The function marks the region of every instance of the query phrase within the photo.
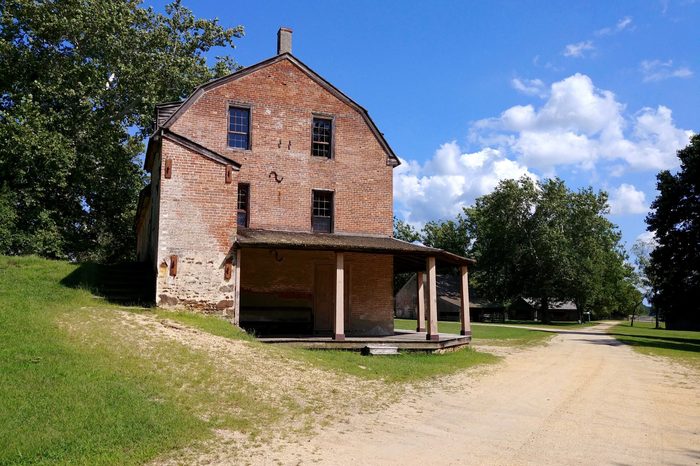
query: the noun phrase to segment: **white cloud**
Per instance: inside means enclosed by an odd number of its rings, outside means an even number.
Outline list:
[[[630,118],[625,117],[625,105],[619,102],[612,92],[596,88],[588,75],[576,74],[551,85],[548,100],[540,107],[517,105],[505,110],[499,117],[476,121],[471,128],[471,140],[483,146],[497,147],[505,154],[514,155],[521,164],[550,173],[558,166],[576,166],[590,171],[600,160],[612,163],[617,176],[621,175],[626,168],[659,170],[673,167],[677,165],[676,151],[687,144],[693,132],[675,127],[670,109],[661,106],[656,109],[644,108]]]
[[[541,97],[545,97],[547,94],[547,90],[545,85],[543,81],[539,79],[532,79],[530,80],[526,79],[512,78],[511,83],[512,87],[522,93],[528,95],[532,95]]]
[[[654,233],[655,232],[645,231],[641,233],[636,237],[636,241],[640,241],[646,244],[652,245],[654,247],[658,244],[657,240]]]
[[[591,51],[595,49],[592,41],[588,40],[587,41],[583,41],[573,44],[567,44],[563,52],[563,55],[569,57],[583,57],[586,51]]]
[[[665,62],[660,60],[645,60],[641,62],[640,67],[643,77],[643,82],[656,82],[671,78],[689,78],[693,75],[693,71],[689,68],[684,66],[678,67],[673,67],[673,61],[669,60]]]
[[[394,198],[397,204],[397,214],[415,226],[432,219],[455,217],[466,206],[471,205],[476,197],[489,193],[504,179],[517,179],[525,175],[537,179],[525,166],[504,156],[498,149],[486,148],[476,153],[463,153],[457,143],[453,141],[444,144],[436,151],[432,158],[422,165],[418,162],[402,160],[402,164],[394,170]]]
[[[648,211],[648,207],[646,201],[644,192],[636,189],[633,185],[624,183],[617,188],[611,191],[609,201],[610,209],[610,213],[615,215],[626,214],[643,214]]]
[[[632,17],[627,16],[619,20],[614,27],[610,27],[602,28],[594,33],[598,36],[605,36],[615,34],[620,32],[624,30],[629,30],[634,29],[632,24],[633,22]]]

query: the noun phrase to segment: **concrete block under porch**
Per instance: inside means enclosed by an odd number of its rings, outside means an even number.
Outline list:
[[[268,337],[258,338],[259,341],[270,344],[275,344],[319,350],[341,350],[360,351],[369,345],[384,345],[398,347],[399,352],[436,352],[451,351],[469,345],[472,335],[461,335],[441,333],[437,340],[429,340],[426,333],[406,330],[396,330],[393,335],[378,337],[347,337],[343,340],[337,340],[329,336],[317,336],[311,335]]]

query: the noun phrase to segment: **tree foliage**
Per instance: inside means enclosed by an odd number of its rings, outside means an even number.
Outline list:
[[[234,70],[236,64],[228,57],[219,58],[212,67],[207,64],[204,53],[215,47],[233,48],[233,40],[243,35],[242,27],[224,28],[216,20],[198,19],[178,1],[166,6],[164,15],[149,8],[141,8],[136,0],[64,0],[60,1],[0,0],[0,118],[0,253],[9,254],[35,253],[50,257],[66,257],[78,259],[111,259],[129,257],[134,248],[133,225],[135,204],[145,179],[140,166],[144,139],[152,127],[154,105],[159,102],[177,100],[189,94],[196,85]]]
[[[476,276],[482,295],[498,301],[511,301],[520,296],[537,298],[543,318],[547,320],[549,304],[553,302],[574,301],[580,312],[590,310],[600,317],[616,313],[625,313],[640,299],[635,289],[633,269],[626,263],[626,256],[620,244],[620,235],[616,227],[604,217],[607,210],[607,194],[595,193],[590,189],[572,193],[560,179],[535,182],[528,178],[503,181],[494,192],[478,199],[473,207],[465,209],[469,235],[475,239],[471,252],[477,259]]]
[[[460,213],[455,220],[431,221],[426,223],[422,230],[421,241],[428,246],[441,249],[462,256],[467,256],[469,248],[469,238],[466,221]]]
[[[657,175],[657,189],[660,193],[651,206],[651,212],[646,219],[649,231],[654,232],[658,245],[651,253],[647,271],[653,291],[652,303],[656,309],[664,314],[667,328],[700,329],[700,135],[695,135],[688,146],[677,152],[682,166],[676,175],[664,170]]]

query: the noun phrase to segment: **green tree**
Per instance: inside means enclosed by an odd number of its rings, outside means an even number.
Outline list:
[[[9,254],[37,253],[45,256],[104,260],[130,257],[134,248],[133,221],[138,192],[144,185],[141,156],[144,139],[152,128],[154,105],[159,102],[177,100],[189,94],[196,85],[233,70],[236,64],[228,57],[218,58],[213,66],[208,65],[204,54],[215,46],[233,48],[234,39],[243,35],[243,27],[224,28],[215,20],[198,19],[178,1],[166,6],[164,15],[149,8],[141,8],[137,0],[48,1],[26,0],[0,0],[0,118],[0,232],[0,253]]]
[[[475,239],[473,250],[478,266],[475,273],[482,295],[501,302],[511,301],[520,296],[537,298],[542,320],[549,321],[549,303],[573,300],[581,313],[590,310],[600,316],[626,312],[633,296],[634,279],[619,241],[620,235],[615,226],[604,217],[607,212],[607,194],[594,193],[590,188],[572,193],[560,179],[536,182],[528,178],[503,181],[494,192],[478,199],[473,207],[465,209],[469,236]]]
[[[650,263],[651,253],[656,246],[656,241],[652,239],[648,240],[639,239],[632,245],[632,253],[635,258],[635,265],[639,281],[638,285],[644,297],[649,303],[653,302],[654,291],[653,274],[650,269]],[[659,313],[654,310],[655,320],[655,327],[659,329]]]
[[[455,220],[433,221],[427,222],[423,228],[421,238],[423,243],[428,246],[441,249],[462,256],[467,256],[470,245],[466,221],[460,213]]]
[[[393,237],[397,239],[411,243],[421,240],[420,234],[413,226],[402,220],[401,220],[394,216],[393,221]],[[395,273],[393,278],[394,286],[394,295],[409,281],[413,274],[414,273]]]
[[[677,152],[681,165],[678,173],[673,174],[667,170],[660,172],[657,176],[657,189],[659,193],[651,206],[651,212],[646,219],[649,231],[654,232],[658,245],[651,253],[647,273],[651,280],[653,291],[652,303],[657,310],[663,313],[668,329],[689,329],[700,330],[700,135],[694,135],[688,146]]]
[[[421,237],[417,230],[411,225],[402,220],[401,220],[394,216],[393,221],[393,237],[397,239],[411,243],[416,241],[420,241]]]
[[[641,303],[641,295],[636,288],[638,277],[629,263],[627,254],[621,244],[621,235],[617,227],[606,218],[608,211],[607,195],[604,191],[596,193],[590,188],[568,193],[568,215],[566,223],[566,230],[571,256],[568,263],[571,269],[568,295],[576,304],[582,320],[585,311],[593,313],[597,317],[624,316],[630,313],[634,313]]]

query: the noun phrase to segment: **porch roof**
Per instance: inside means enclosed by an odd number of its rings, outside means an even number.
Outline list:
[[[474,260],[439,249],[411,243],[385,236],[349,234],[296,232],[243,228],[239,227],[235,246],[239,248],[264,248],[369,253],[376,254],[386,254],[394,256],[396,272],[403,272],[424,270],[426,257],[435,257],[438,266],[458,266],[475,264]]]

